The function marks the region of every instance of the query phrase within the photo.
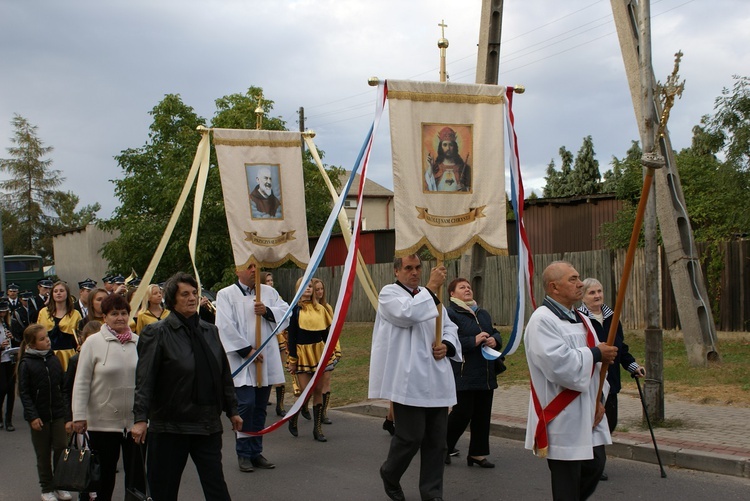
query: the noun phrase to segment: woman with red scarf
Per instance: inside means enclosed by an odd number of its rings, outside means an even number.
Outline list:
[[[119,294],[110,294],[101,304],[105,322],[98,334],[91,335],[81,347],[72,395],[73,426],[77,433],[89,432],[91,449],[99,453],[101,472],[101,480],[96,489],[98,501],[111,500],[115,485],[117,465],[122,448],[126,487],[135,486],[143,493],[145,478],[143,471],[131,471],[135,468],[142,468],[137,445],[130,434],[133,423],[133,407],[137,358],[136,345],[138,336],[132,333],[129,326],[130,316],[130,307],[125,297]]]

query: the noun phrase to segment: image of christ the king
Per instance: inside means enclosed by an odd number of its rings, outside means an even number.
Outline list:
[[[250,192],[251,217],[254,219],[281,219],[283,214],[279,169],[279,165],[246,165],[246,174],[248,189]]]
[[[447,192],[472,193],[472,184],[471,167],[468,161],[472,151],[472,131],[469,125],[422,124],[422,138],[426,155],[423,190],[425,192]]]

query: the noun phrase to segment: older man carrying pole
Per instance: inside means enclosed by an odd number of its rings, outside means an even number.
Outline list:
[[[612,443],[602,402],[598,400],[598,370],[602,362],[612,363],[617,353],[617,348],[597,341],[594,329],[587,317],[573,309],[576,302],[582,300],[583,284],[578,273],[570,263],[556,260],[543,271],[543,281],[546,294],[543,304],[531,316],[524,335],[527,359],[531,378],[531,392],[525,446],[539,456],[547,458],[551,476],[553,500],[585,500],[594,492],[604,469],[605,460],[604,445]]]

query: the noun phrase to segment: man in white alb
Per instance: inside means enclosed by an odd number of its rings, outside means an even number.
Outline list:
[[[456,327],[442,307],[442,340],[436,345],[436,322],[439,302],[435,294],[444,283],[446,275],[445,266],[433,267],[426,287],[419,287],[422,264],[417,255],[394,259],[395,284],[385,285],[379,295],[379,304],[373,332],[370,372],[369,398],[391,400],[393,404],[396,425],[388,456],[379,471],[387,494],[391,500],[405,500],[400,480],[417,451],[421,452],[419,488],[422,500],[441,500],[443,495],[443,474],[446,445],[448,407],[456,403],[455,382],[449,358],[461,362],[462,355]]]

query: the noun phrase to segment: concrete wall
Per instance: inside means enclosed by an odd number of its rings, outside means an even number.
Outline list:
[[[109,265],[101,256],[100,250],[105,243],[113,239],[118,235],[103,231],[91,223],[84,229],[70,231],[53,237],[53,243],[56,273],[59,278],[67,282],[70,286],[72,291],[77,295],[77,282],[90,278],[97,281],[98,286],[102,285],[101,280],[107,273]]]

